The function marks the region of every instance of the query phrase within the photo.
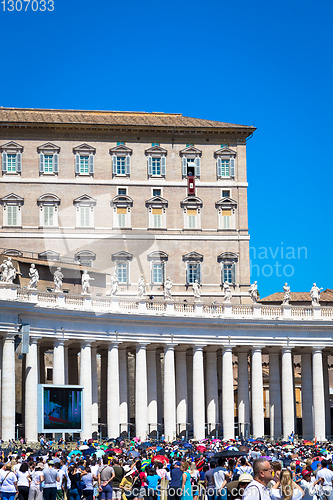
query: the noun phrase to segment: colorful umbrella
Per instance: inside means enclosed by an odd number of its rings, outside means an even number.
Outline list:
[[[198,452],[202,452],[206,451],[206,447],[202,445],[200,445],[196,447],[196,449]]]
[[[168,458],[166,456],[162,455],[158,455],[152,458],[153,463],[154,462],[157,461],[162,463],[164,464],[168,464],[169,462]]]

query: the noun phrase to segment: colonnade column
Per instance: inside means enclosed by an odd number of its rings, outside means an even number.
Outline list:
[[[283,431],[283,435],[284,439],[287,439],[291,432],[294,432],[295,428],[294,401],[293,367],[293,361],[290,347],[283,347],[282,350],[282,413]]]
[[[92,435],[94,432],[96,436],[98,432],[98,391],[97,368],[97,348],[92,346],[91,353],[92,378]]]
[[[84,424],[84,428],[80,438],[87,439],[91,438],[92,432],[91,433],[92,421],[92,397],[91,374],[91,341],[84,341],[81,343],[80,360],[80,385],[84,386],[83,396]]]
[[[322,348],[317,348],[313,348],[312,356],[313,376],[312,378],[313,382],[313,407],[314,429],[314,436],[318,441],[322,441],[326,440],[325,425],[325,412],[324,389],[323,367],[322,356]]]
[[[176,351],[176,412],[177,434],[185,437],[188,417],[187,410],[188,402],[187,379],[186,356],[186,348],[182,347],[178,347]]]
[[[248,360],[248,354],[247,350],[245,351],[238,351],[238,412],[239,434],[245,437],[249,437],[250,433],[250,427],[249,388]]]
[[[252,388],[251,392],[252,394],[252,433],[255,439],[257,437],[262,437],[264,434],[264,419],[263,396],[263,386],[262,363],[262,347],[254,347],[252,350],[252,364],[251,368]]]
[[[228,346],[222,348],[222,395],[223,417],[223,439],[225,440],[234,439],[234,402],[233,379],[232,352],[232,347]]]
[[[3,346],[2,369],[2,438],[4,442],[15,438],[15,359],[14,340],[14,336],[10,335],[6,335]]]
[[[56,339],[54,342],[53,355],[53,384],[58,385],[65,385],[65,370],[64,347],[64,340],[60,339],[60,340]]]
[[[176,433],[176,403],[175,380],[174,344],[169,344],[164,347],[164,433],[166,441],[173,441]]]
[[[325,424],[326,436],[329,437],[331,436],[331,431],[330,398],[329,378],[328,365],[328,356],[325,352],[325,354],[323,354],[323,369],[324,385],[324,389],[325,411]]]
[[[279,353],[270,352],[269,357],[269,404],[270,426],[270,437],[274,439],[278,439],[281,435],[282,431],[281,420],[281,389],[280,370],[280,366]]]
[[[120,434],[125,431],[128,435],[129,430],[127,425],[129,421],[128,414],[128,388],[127,365],[127,353],[126,348],[122,348],[120,346],[118,355],[119,357],[119,414],[120,430]],[[129,435],[126,436],[129,437]]]
[[[25,384],[25,437],[28,442],[38,442],[37,415],[37,395],[38,373],[38,349],[37,345],[38,339],[32,338],[30,340],[29,351],[26,355]],[[5,400],[5,404],[7,404],[8,400]]]
[[[151,434],[152,432],[157,433],[157,424],[158,420],[157,413],[157,383],[156,360],[156,347],[150,345],[147,351],[147,402],[148,404],[147,409],[148,429],[148,433]]]
[[[136,432],[136,436],[145,441],[148,429],[147,422],[147,376],[146,353],[146,344],[137,344],[136,351],[136,361],[135,394],[135,412]]]
[[[65,385],[68,385],[69,383],[69,375],[68,358],[68,345],[65,345],[64,348],[64,354],[65,372]]]
[[[118,347],[118,343],[110,343],[108,346],[108,355],[107,378],[107,420],[108,438],[115,438],[119,436],[119,368]]]
[[[218,422],[218,395],[217,372],[217,359],[216,346],[206,347],[206,402],[207,414],[208,434],[212,434],[216,429]]]
[[[312,373],[311,354],[302,354],[301,359],[301,389],[302,411],[302,431],[303,439],[313,440],[313,396],[312,377]]]
[[[194,346],[193,349],[193,435],[196,440],[200,440],[205,438],[205,406],[204,383],[203,353],[203,346]]]

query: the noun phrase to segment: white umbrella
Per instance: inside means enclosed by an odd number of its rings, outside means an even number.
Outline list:
[[[80,452],[81,451],[89,449],[89,446],[85,445],[81,445],[79,448]]]

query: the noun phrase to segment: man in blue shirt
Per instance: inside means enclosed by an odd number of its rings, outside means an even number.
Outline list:
[[[174,463],[174,467],[172,468],[170,473],[171,477],[171,479],[169,483],[168,494],[168,500],[179,500],[180,496],[181,485],[181,481],[183,473],[180,468],[181,463],[177,461],[177,462]]]

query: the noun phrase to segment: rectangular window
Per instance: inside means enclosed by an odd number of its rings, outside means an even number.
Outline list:
[[[223,269],[223,282],[232,283],[232,264],[224,264]]]
[[[161,158],[152,158],[152,175],[161,175]]]
[[[221,160],[221,167],[222,177],[230,177],[230,161],[228,160]]]
[[[16,173],[16,154],[7,154],[7,172]]]
[[[15,204],[15,206],[9,206],[11,205],[7,206],[7,225],[10,226],[17,226],[18,214],[18,208]]]
[[[154,208],[152,209],[153,223],[153,227],[156,228],[161,228],[162,226],[162,208]]]
[[[117,174],[120,175],[125,175],[125,157],[123,157],[117,156]]]
[[[153,189],[153,197],[157,196],[161,196],[161,189]]]
[[[200,279],[198,269],[198,264],[194,263],[189,263],[188,266],[188,283],[194,283],[197,279],[199,283],[200,281]]]
[[[117,272],[118,282],[121,283],[127,283],[127,264],[125,263],[119,263],[117,267]]]
[[[196,229],[196,224],[197,210],[195,209],[187,209],[188,227],[188,229]]]
[[[44,173],[53,173],[53,155],[44,155]]]
[[[117,207],[117,213],[118,223],[118,227],[126,227],[126,222],[127,208],[119,207]]]
[[[127,195],[126,188],[118,188],[118,195]]]
[[[190,176],[194,176],[195,174],[195,162],[191,159],[187,159],[187,175]]]
[[[90,225],[90,212],[91,208],[89,207],[79,207],[80,217],[80,227],[89,227]]]
[[[221,149],[229,146],[229,145],[225,143],[226,144],[221,144]]]
[[[89,174],[89,157],[87,156],[80,156],[80,174]]]
[[[153,283],[162,283],[163,281],[163,266],[160,262],[159,264],[153,264]]]
[[[121,145],[125,145],[125,142],[119,141],[117,142],[117,146]]]
[[[222,198],[229,197],[230,197],[230,190],[222,190]]]
[[[229,229],[231,226],[231,209],[222,209],[222,225],[223,229]]]
[[[160,146],[160,143],[156,142],[154,142],[153,144],[152,142],[152,147],[156,146]]]
[[[43,216],[44,226],[54,226],[54,207],[52,206],[44,206],[43,209]]]
[[[195,145],[192,143],[188,143],[187,142],[186,147],[193,146]]]

